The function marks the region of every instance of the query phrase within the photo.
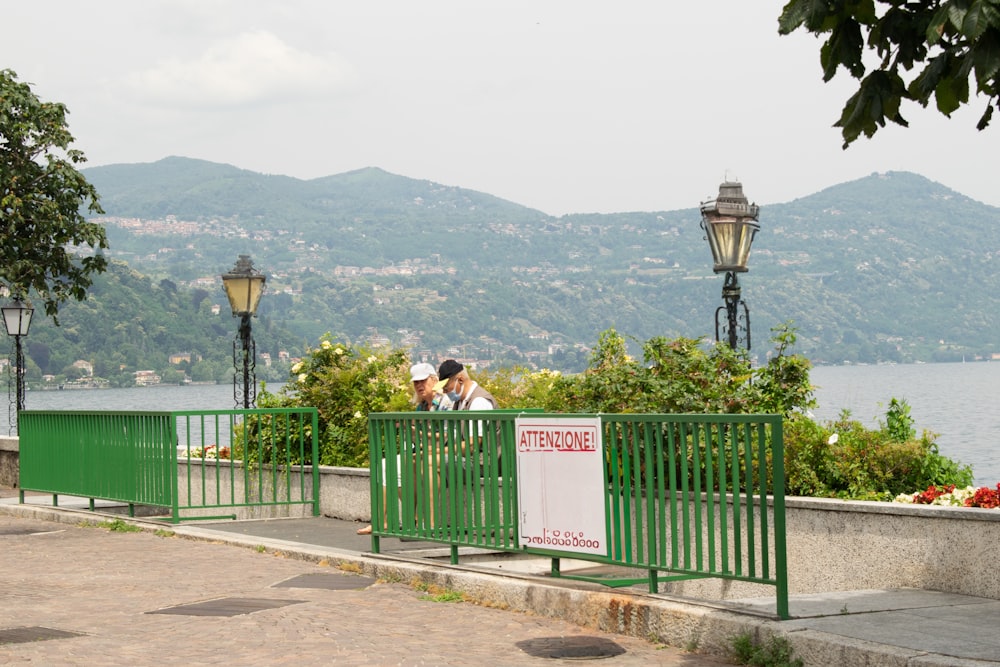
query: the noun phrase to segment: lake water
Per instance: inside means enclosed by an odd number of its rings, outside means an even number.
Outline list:
[[[976,363],[817,367],[810,372],[820,406],[812,412],[819,421],[835,420],[843,408],[850,410],[852,417],[872,428],[884,419],[891,398],[904,399],[909,403],[918,433],[923,429],[936,432],[941,454],[973,466],[977,485],[996,485],[1000,480],[1000,363]],[[26,395],[26,410],[164,410],[229,409],[234,407],[232,385],[198,385],[96,390],[35,391]],[[0,435],[8,432],[7,411],[0,408]]]

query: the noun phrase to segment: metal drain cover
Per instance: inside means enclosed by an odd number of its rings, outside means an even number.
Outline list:
[[[334,574],[315,573],[300,575],[274,585],[273,588],[302,588],[332,590],[355,590],[367,588],[375,583],[375,579],[367,577],[344,574]]]
[[[25,627],[4,629],[0,629],[0,645],[5,644],[26,643],[54,639],[59,639],[84,636],[84,633],[71,632],[37,626]]]
[[[614,657],[626,653],[625,649],[612,640],[599,637],[580,636],[576,637],[558,637],[540,638],[522,641],[515,644],[524,652],[534,657],[570,660],[600,659]]]
[[[165,614],[199,616],[212,616],[229,617],[247,614],[269,609],[274,609],[303,602],[299,600],[284,600],[249,598],[225,598],[145,612],[149,614]]]

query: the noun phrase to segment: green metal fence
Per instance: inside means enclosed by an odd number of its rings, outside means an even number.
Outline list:
[[[137,504],[162,508],[172,522],[195,519],[237,518],[235,513],[218,514],[220,510],[298,505],[309,506],[313,515],[319,515],[318,414],[315,408],[274,408],[266,409],[153,412],[51,411],[22,411],[19,416],[20,482],[22,503],[24,490],[51,493],[56,505],[60,494],[90,499],[91,510],[96,499],[127,503],[132,516]]]
[[[644,572],[642,578],[623,576],[595,579],[614,586],[647,582],[654,593],[660,581],[712,577],[770,585],[776,588],[778,616],[788,618],[784,498],[784,459],[781,415],[672,415],[630,414],[600,415],[603,443],[604,496],[607,554],[599,556],[518,545],[518,488],[515,439],[517,416],[540,417],[553,420],[596,415],[530,414],[510,410],[481,412],[382,413],[369,415],[373,550],[378,552],[380,535],[444,542],[451,545],[452,561],[458,563],[458,546],[470,546],[552,557],[552,574],[559,576],[559,558],[588,560]]]

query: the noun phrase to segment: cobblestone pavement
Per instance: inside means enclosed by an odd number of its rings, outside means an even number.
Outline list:
[[[285,558],[240,547],[183,539],[168,532],[127,532],[0,515],[0,663],[7,665],[322,665],[550,665],[578,663],[580,657],[604,656],[600,664],[615,666],[656,665],[692,667],[716,667],[729,663],[638,639],[583,628],[558,620],[448,600],[448,591],[420,591],[403,582],[379,582],[326,565]],[[205,602],[209,608],[173,609],[173,607]],[[71,635],[44,639],[55,630]]]

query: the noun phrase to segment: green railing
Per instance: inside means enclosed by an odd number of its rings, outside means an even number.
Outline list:
[[[315,408],[273,408],[269,409],[150,412],[24,411],[19,414],[19,442],[21,503],[27,490],[51,493],[56,505],[60,494],[88,498],[92,510],[96,499],[127,503],[132,516],[136,505],[154,506],[169,512],[170,522],[195,519],[236,518],[236,514],[215,514],[218,510],[293,505],[309,505],[313,515],[319,515],[318,414]]]
[[[780,415],[685,414],[681,415],[620,414],[606,415],[530,414],[511,410],[486,412],[386,413],[369,415],[373,550],[378,552],[380,535],[435,541],[451,544],[452,561],[458,563],[458,547],[468,546],[540,555],[552,558],[552,574],[560,577],[559,558],[587,560],[630,569],[643,575],[590,578],[609,585],[647,584],[653,593],[663,581],[708,577],[729,579],[775,586],[779,618],[788,618],[782,420]],[[518,416],[552,419],[599,417],[602,429],[606,556],[520,545],[515,433]]]

